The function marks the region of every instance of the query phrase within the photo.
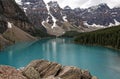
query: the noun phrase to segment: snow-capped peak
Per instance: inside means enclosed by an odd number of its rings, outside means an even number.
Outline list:
[[[65,6],[64,9],[71,9],[71,7],[67,6]]]
[[[58,1],[51,1],[47,4],[51,7],[58,7],[59,6],[57,2]]]
[[[108,8],[109,10],[109,6],[105,3],[101,3],[101,4],[89,7],[88,10],[90,12],[94,11],[100,8],[103,8],[107,10]]]

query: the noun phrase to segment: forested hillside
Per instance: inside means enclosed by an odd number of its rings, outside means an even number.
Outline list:
[[[117,27],[112,27],[108,28],[95,31],[91,32],[82,33],[80,34],[76,37],[75,38],[75,42],[77,43],[84,44],[99,45],[110,47],[118,49],[120,49],[120,26],[115,26]]]

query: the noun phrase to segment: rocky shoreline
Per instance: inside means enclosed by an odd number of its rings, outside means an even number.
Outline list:
[[[16,70],[18,69],[12,68],[14,67],[0,65],[0,79],[97,79],[97,77],[91,75],[89,71],[83,70],[75,67],[69,66],[63,66],[60,64],[54,62],[50,62],[45,60],[35,60],[33,61],[24,68],[22,69]]]

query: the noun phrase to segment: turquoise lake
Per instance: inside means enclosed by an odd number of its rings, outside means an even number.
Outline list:
[[[17,68],[23,67],[25,66],[33,60],[39,59],[43,59],[60,63],[60,64],[70,66],[74,66],[78,67],[82,69],[88,70],[92,73],[91,74],[96,76],[100,79],[120,79],[120,51],[118,51],[111,49],[103,47],[97,46],[90,46],[75,44],[71,41],[73,40],[69,38],[48,38],[46,39],[42,39],[38,41],[30,42],[17,43],[17,44],[7,47],[6,49],[0,52],[0,64],[13,66]]]

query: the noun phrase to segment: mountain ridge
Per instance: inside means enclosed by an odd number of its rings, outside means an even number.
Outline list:
[[[119,7],[117,8],[110,8],[106,3],[102,3],[98,5],[89,7],[90,8],[80,9],[82,8],[77,8],[71,9],[68,5],[67,7],[67,4],[65,8],[61,8],[57,2],[58,1],[49,1],[51,2],[46,3],[42,0],[37,1],[33,0],[35,3],[36,1],[36,6],[39,6],[35,8],[37,9],[38,8],[43,8],[43,6],[45,10],[46,9],[45,6],[47,4],[51,7],[50,10],[51,8],[51,12],[56,19],[57,17],[57,20],[62,21],[63,21],[62,16],[66,15],[68,13],[69,11],[69,14],[74,16],[74,18],[77,17],[84,22],[87,21],[88,25],[92,25],[91,26],[94,24],[106,27],[107,26],[113,26],[109,23],[112,23],[114,26],[119,24],[115,24],[115,19],[120,25],[120,21],[119,18],[116,18],[120,16],[119,13],[120,8]],[[30,7],[34,7],[34,4],[28,0],[27,1],[25,0],[21,0],[22,2],[21,6],[23,7],[21,8],[25,8],[26,6],[26,10],[31,3],[33,5]],[[94,20],[92,23],[90,19],[99,21],[98,20],[97,17],[100,17],[100,15],[103,17],[101,18],[100,18],[100,22],[95,22]],[[108,18],[108,22],[105,22],[104,24],[104,20],[102,18],[105,18],[107,20]],[[68,19],[70,19],[70,16],[68,16]],[[39,3],[40,1],[40,4],[37,4],[37,2]],[[46,15],[47,17],[47,13],[46,11]],[[44,20],[47,18],[43,18]],[[61,13],[64,15],[59,14]],[[41,3],[42,7],[40,5]],[[91,16],[91,17],[89,16],[90,14]],[[28,3],[29,2],[29,3],[28,5],[27,2]],[[108,16],[105,15],[107,14]],[[23,4],[25,3],[27,4]],[[67,13],[65,13],[66,11]],[[55,10],[56,9],[58,10]]]
[[[56,1],[51,1],[47,3],[46,3],[42,0],[37,0],[39,1],[34,0],[30,1],[32,0],[21,0],[22,5],[19,5],[25,12],[32,24],[36,26],[34,27],[45,32],[51,35],[60,36],[64,34],[65,32],[69,31],[73,31],[82,32],[87,31],[91,28],[90,30],[92,31],[93,30],[99,29],[99,27],[92,27],[88,27],[85,25],[84,24],[81,17],[78,17],[80,16],[76,14],[76,12],[69,7],[67,7],[63,9],[62,9]],[[51,28],[46,28],[49,27]],[[88,29],[86,29],[87,27]],[[68,29],[65,29],[66,28]],[[85,30],[82,30],[83,29]]]

